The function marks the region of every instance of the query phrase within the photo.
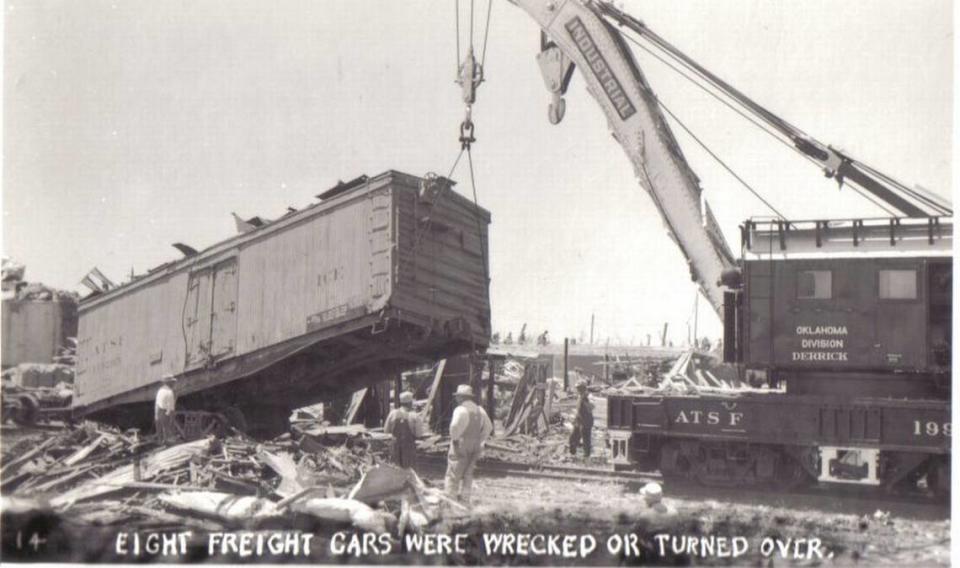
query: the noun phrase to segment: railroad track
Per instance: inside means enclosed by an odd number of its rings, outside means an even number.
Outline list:
[[[477,463],[477,473],[491,475],[502,475],[533,478],[552,479],[635,483],[646,483],[652,481],[662,482],[662,476],[658,473],[625,472],[578,466],[543,464],[526,464],[486,458]],[[426,455],[417,457],[421,464],[432,469],[445,469],[447,461],[446,456]]]
[[[893,494],[856,487],[811,486],[785,491],[763,488],[737,487],[708,487],[689,482],[665,482],[661,474],[657,472],[618,471],[581,466],[542,464],[526,464],[486,458],[477,465],[477,475],[488,476],[614,483],[619,483],[637,491],[643,484],[653,481],[666,484],[669,497],[690,501],[712,500],[795,509],[812,509],[861,515],[871,515],[877,511],[887,511],[896,516],[934,519],[949,515],[949,502],[924,494]],[[446,455],[422,455],[417,458],[423,467],[442,474],[446,467]]]

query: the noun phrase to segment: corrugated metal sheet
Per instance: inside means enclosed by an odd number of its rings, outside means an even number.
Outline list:
[[[485,241],[489,214],[448,189],[429,206],[420,202],[420,178],[389,171],[357,187],[249,233],[239,235],[137,281],[81,304],[76,405],[84,406],[155,383],[164,373],[189,374],[221,365],[318,332],[336,332],[342,324],[373,317],[387,309],[418,322],[465,320],[477,335],[477,345],[485,345],[489,326],[489,300],[480,241]],[[433,216],[429,229],[417,216]]]

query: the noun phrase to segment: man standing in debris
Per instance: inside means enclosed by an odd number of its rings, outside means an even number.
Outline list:
[[[470,385],[462,384],[457,387],[454,397],[458,404],[453,413],[450,425],[450,446],[448,456],[448,466],[445,479],[445,490],[452,497],[469,506],[471,495],[473,472],[480,457],[483,445],[493,430],[493,426],[487,413],[474,402],[474,394]]]
[[[416,447],[415,442],[416,438],[424,436],[426,432],[425,426],[419,414],[413,410],[413,393],[406,391],[399,395],[400,406],[389,413],[384,424],[384,432],[393,436],[394,440],[393,449],[393,462],[401,468],[414,468],[416,460]]]
[[[577,401],[576,414],[574,418],[573,427],[569,440],[570,454],[576,455],[578,447],[582,442],[584,449],[585,457],[589,458],[591,453],[592,432],[593,422],[593,404],[589,399],[586,381],[582,380],[577,383],[577,388],[579,396]]]
[[[177,379],[172,374],[165,374],[161,380],[162,384],[157,393],[155,407],[155,430],[159,442],[164,445],[174,441],[176,437],[176,429],[174,421],[174,414],[176,402],[176,396],[174,392],[173,387]]]

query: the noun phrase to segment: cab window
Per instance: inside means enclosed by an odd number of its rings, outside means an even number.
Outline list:
[[[879,279],[879,291],[878,295],[880,299],[901,299],[905,300],[917,298],[917,272],[914,270],[895,269],[897,270],[886,269],[878,271]]]
[[[828,299],[832,298],[832,272],[828,270],[804,270],[798,271],[797,290],[797,299]]]

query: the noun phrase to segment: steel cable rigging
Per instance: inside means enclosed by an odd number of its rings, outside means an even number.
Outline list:
[[[862,162],[821,143],[800,129],[757,103],[694,61],[638,20],[607,3],[597,3],[598,9],[605,16],[620,26],[625,27],[661,53],[662,57],[629,35],[624,34],[625,38],[651,55],[731,109],[754,125],[800,154],[804,158],[822,168],[827,176],[835,178],[841,186],[846,182],[848,186],[888,213],[895,213],[867,194],[873,195],[910,216],[924,216],[930,212],[934,215],[952,215],[952,207],[946,199],[910,187]],[[670,59],[675,65],[667,61],[665,57]]]

